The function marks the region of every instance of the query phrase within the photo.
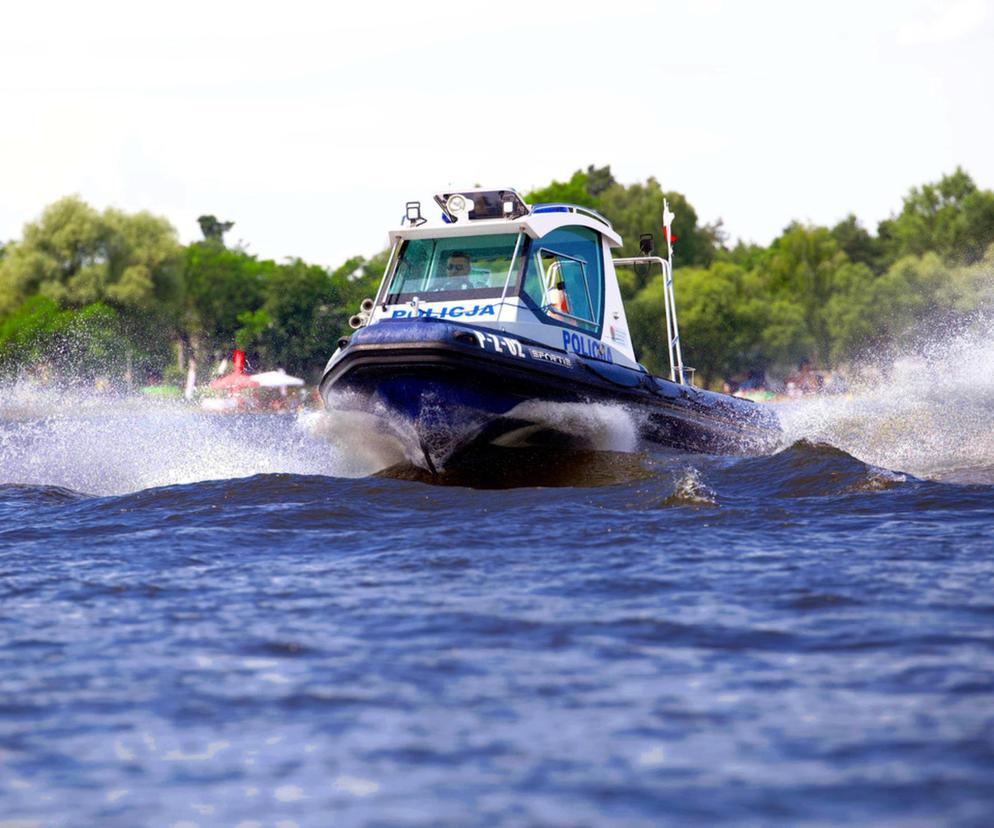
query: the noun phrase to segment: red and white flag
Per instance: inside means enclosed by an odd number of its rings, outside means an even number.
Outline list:
[[[668,206],[668,201],[664,199],[663,224],[663,231],[668,244],[675,243],[677,239],[672,233],[671,226],[675,216],[670,210]]]

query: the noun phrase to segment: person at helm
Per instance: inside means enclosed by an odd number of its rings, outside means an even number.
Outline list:
[[[470,256],[462,251],[453,251],[448,254],[446,262],[444,277],[438,281],[438,290],[450,290],[469,289],[475,287],[470,278],[472,264]]]

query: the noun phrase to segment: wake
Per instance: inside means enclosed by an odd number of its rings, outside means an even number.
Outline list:
[[[0,389],[0,485],[54,486],[92,495],[119,495],[157,487],[276,473],[349,477],[366,475],[380,467],[377,461],[367,462],[362,453],[347,452],[322,438],[311,414],[215,415],[179,401],[73,391],[57,392],[21,384]]]
[[[410,423],[398,422],[387,428],[382,418],[358,412],[338,409],[307,411],[296,414],[212,414],[178,400],[152,399],[135,395],[99,393],[76,389],[56,390],[22,382],[0,388],[0,484],[55,487],[92,495],[121,495],[151,488],[269,474],[318,475],[351,478],[368,476],[384,470],[417,464],[421,452],[409,434]],[[613,406],[556,405],[536,402],[523,405],[514,413],[536,430],[559,429],[574,436],[588,458],[595,452],[625,453],[636,450],[636,427],[627,412]],[[525,428],[519,438],[527,446],[530,429]],[[480,455],[479,460],[486,467],[492,458]]]
[[[94,495],[117,495],[158,487],[269,474],[317,475],[352,478],[382,473],[409,479],[428,479],[419,468],[419,450],[400,422],[392,429],[372,415],[334,409],[287,414],[215,415],[178,401],[70,390],[58,391],[21,383],[0,388],[0,485],[51,486]],[[830,445],[873,467],[909,473],[917,477],[966,482],[994,483],[994,324],[988,324],[877,366],[865,366],[848,394],[810,398],[775,406],[784,428],[783,449],[801,442]],[[505,454],[483,451],[473,455],[468,478],[465,464],[447,481],[460,485],[485,485],[488,473],[495,475],[494,485],[560,485],[581,480],[602,483],[641,478],[645,446],[640,442],[638,421],[621,406],[532,402],[524,403],[511,413],[525,425],[499,441]],[[548,432],[571,435],[571,447],[531,452]]]
[[[981,328],[933,343],[914,354],[905,355],[881,366],[868,366],[847,395],[818,397],[778,406],[786,445],[801,440],[828,443],[867,463],[928,478],[970,482],[994,482],[994,325],[988,323]]]

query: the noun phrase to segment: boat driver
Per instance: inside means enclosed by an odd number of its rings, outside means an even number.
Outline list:
[[[446,262],[446,278],[442,280],[439,289],[445,290],[462,289],[469,289],[475,287],[470,279],[471,269],[471,260],[469,255],[462,251],[453,251],[448,254]]]

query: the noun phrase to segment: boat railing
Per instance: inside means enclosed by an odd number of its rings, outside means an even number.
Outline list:
[[[639,256],[613,259],[614,266],[629,266],[658,264],[661,268],[663,276],[664,292],[664,303],[668,351],[670,366],[670,380],[682,384],[687,384],[683,362],[673,288],[672,268],[669,261],[658,256]]]

